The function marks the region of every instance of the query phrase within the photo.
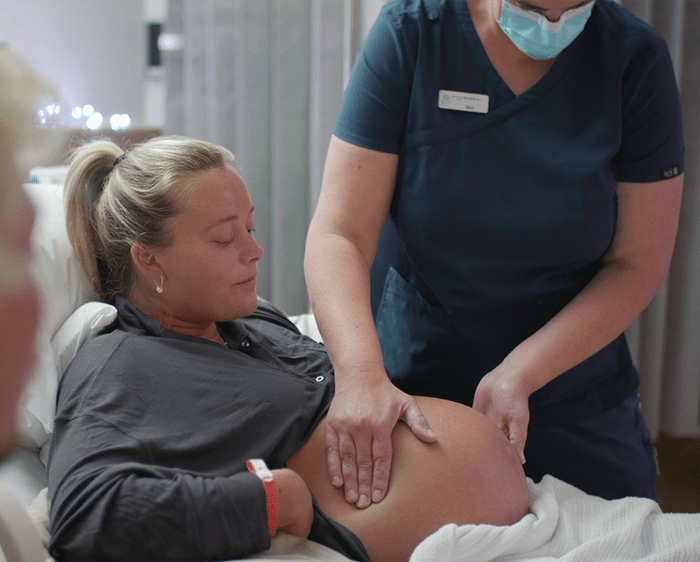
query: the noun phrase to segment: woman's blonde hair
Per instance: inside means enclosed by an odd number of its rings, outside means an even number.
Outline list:
[[[132,148],[126,154],[111,140],[96,140],[82,146],[76,150],[72,158],[65,185],[66,217],[69,238],[75,253],[91,280],[94,289],[103,301],[112,303],[117,293],[128,294],[137,282],[135,267],[131,255],[131,247],[137,243],[159,248],[166,247],[174,242],[173,219],[183,213],[189,204],[192,187],[191,179],[196,174],[215,168],[229,167],[238,171],[234,155],[226,149],[211,143],[183,137],[155,137]]]

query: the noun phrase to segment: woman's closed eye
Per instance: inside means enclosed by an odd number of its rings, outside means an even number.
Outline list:
[[[215,243],[222,246],[227,246],[234,242],[235,238],[235,236],[233,236],[229,238],[224,238],[219,240],[215,240]],[[250,229],[246,229],[247,233],[253,237],[256,230],[257,229],[253,228],[248,228]]]
[[[540,14],[543,14],[546,10],[537,6],[532,5],[528,2],[522,2],[518,0],[516,0],[517,6],[524,10]]]

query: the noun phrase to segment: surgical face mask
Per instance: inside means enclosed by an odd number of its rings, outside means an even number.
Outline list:
[[[502,12],[498,24],[515,45],[524,53],[534,59],[541,60],[554,58],[562,52],[583,30],[592,12],[594,1],[578,8],[572,9],[563,13],[558,21],[550,22],[543,15],[528,11],[509,3],[505,0],[501,0],[502,4]]]

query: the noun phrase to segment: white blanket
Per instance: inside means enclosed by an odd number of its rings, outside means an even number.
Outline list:
[[[422,542],[413,553],[410,562],[525,562],[599,562],[603,561],[668,562],[700,562],[700,514],[663,514],[655,502],[647,499],[632,498],[610,501],[585,494],[576,488],[547,475],[538,485],[528,479],[531,512],[516,524],[506,527],[483,525],[446,525]]]

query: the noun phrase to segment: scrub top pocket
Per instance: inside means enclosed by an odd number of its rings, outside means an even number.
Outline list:
[[[386,276],[381,299],[375,319],[377,331],[381,342],[385,365],[388,375],[397,386],[406,392],[413,394],[424,394],[429,388],[433,396],[441,394],[441,386],[445,386],[447,379],[440,383],[440,366],[449,358],[454,338],[449,313],[428,303],[423,296],[391,266]]]

